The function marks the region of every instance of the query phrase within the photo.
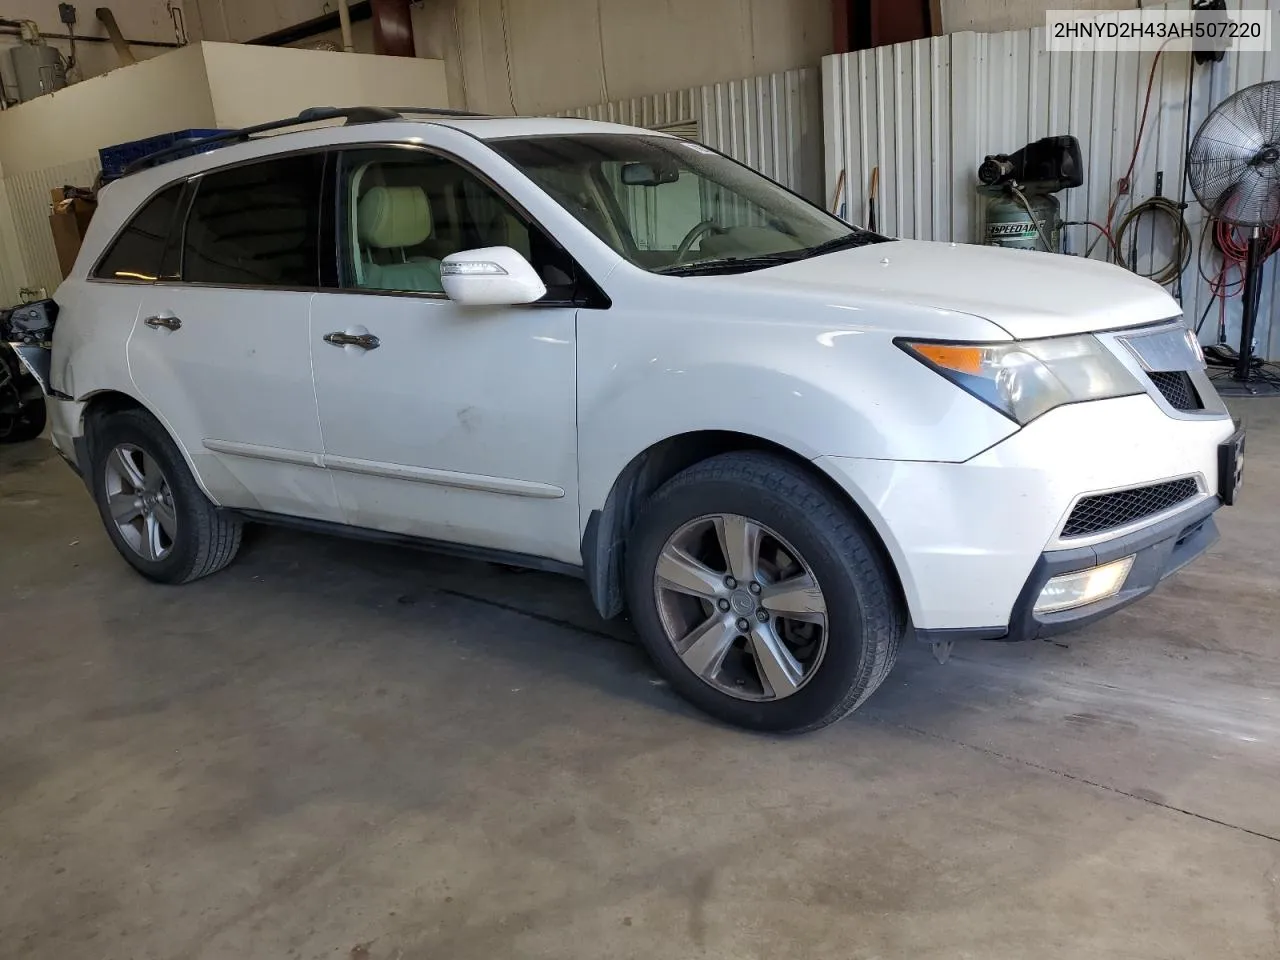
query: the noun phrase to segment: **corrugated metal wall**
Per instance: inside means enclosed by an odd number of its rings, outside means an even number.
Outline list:
[[[823,139],[821,74],[817,69],[802,69],[564,111],[560,115],[654,128],[697,120],[700,140],[814,200],[822,198],[822,159]]]
[[[8,306],[19,302],[19,290],[26,285],[26,270],[21,251],[22,245],[15,224],[8,186],[4,180],[0,178],[0,307]]]
[[[17,237],[17,251],[8,251],[5,244],[0,244],[0,303],[9,304],[19,301],[17,287],[44,287],[51,294],[62,279],[49,222],[51,189],[67,185],[91,188],[100,169],[97,157],[6,177],[2,182]]]
[[[1086,185],[1060,194],[1066,220],[1104,220],[1116,182],[1128,168],[1155,54],[1047,54],[1044,27],[994,34],[961,33],[824,59],[822,68],[825,139],[825,195],[830,206],[842,171],[846,172],[842,203],[849,220],[864,224],[872,169],[879,166],[879,229],[901,237],[976,242],[979,223],[976,170],[985,154],[1011,152],[1043,136],[1069,134],[1079,138],[1085,162]],[[1189,118],[1193,134],[1209,111],[1229,94],[1259,81],[1280,79],[1280,51],[1233,54],[1220,63],[1191,68],[1190,53],[1166,52],[1156,65],[1151,107],[1133,180],[1135,200],[1155,195],[1157,174],[1163,173],[1164,195],[1180,198],[1188,115],[1188,79],[1193,76]],[[1186,217],[1196,241],[1192,264],[1183,278],[1185,311],[1197,319],[1210,308],[1201,339],[1216,340],[1218,309],[1196,267],[1204,214],[1189,191]],[[1273,304],[1280,304],[1280,260],[1268,265],[1257,342],[1270,358],[1280,357],[1280,323],[1272,323]],[[1145,271],[1168,261],[1169,239],[1165,224],[1148,219],[1138,230],[1138,268]],[[1067,227],[1067,249],[1081,254],[1097,233],[1090,227]],[[1280,12],[1280,0],[1227,0],[1229,8]],[[1238,340],[1239,298],[1228,306],[1228,342]],[[1216,274],[1216,253],[1205,252],[1205,271]],[[1122,200],[1116,220],[1130,205]],[[1103,244],[1092,255],[1104,257]]]

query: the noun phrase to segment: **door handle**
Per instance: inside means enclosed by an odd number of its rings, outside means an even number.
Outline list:
[[[182,325],[181,319],[175,317],[153,316],[144,320],[144,324],[154,329],[163,328],[173,331],[180,329]]]
[[[380,346],[379,338],[371,334],[358,335],[339,332],[333,332],[323,336],[324,341],[335,346],[355,346],[367,350],[373,350]]]

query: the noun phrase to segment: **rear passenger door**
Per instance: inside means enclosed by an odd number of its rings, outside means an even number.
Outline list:
[[[311,374],[308,315],[311,301],[320,282],[320,215],[325,154],[319,152],[264,159],[208,172],[190,181],[179,229],[173,230],[160,280],[147,289],[129,344],[129,365],[141,398],[160,416],[187,451],[206,490],[221,505],[334,521],[340,520],[333,484],[322,465],[322,444]]]

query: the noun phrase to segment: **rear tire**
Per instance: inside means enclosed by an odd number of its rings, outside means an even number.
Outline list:
[[[862,519],[805,469],[772,454],[744,452],[717,456],[686,469],[659,489],[644,507],[627,540],[625,577],[629,609],[642,641],[663,677],[681,694],[705,712],[731,724],[761,731],[802,733],[828,725],[859,707],[884,680],[893,664],[905,632],[905,616],[893,576]]]
[[[150,580],[170,584],[186,583],[219,571],[233,560],[241,543],[242,525],[239,519],[214,506],[201,491],[176,445],[156,418],[141,410],[126,410],[99,421],[91,436],[91,487],[108,535],[125,560]]]

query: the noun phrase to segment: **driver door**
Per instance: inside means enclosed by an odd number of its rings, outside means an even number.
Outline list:
[[[576,309],[572,301],[572,261],[485,181],[461,164],[426,149],[355,148],[339,153],[338,190],[341,290],[317,293],[311,305],[310,335],[316,393],[325,454],[346,523],[358,527],[580,564],[576,424]],[[460,307],[443,295],[439,262],[451,252],[493,245],[510,246],[531,261],[548,287],[548,298],[538,304],[510,307]]]

